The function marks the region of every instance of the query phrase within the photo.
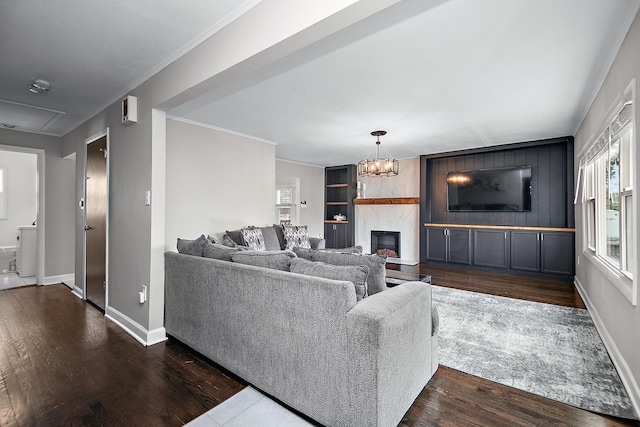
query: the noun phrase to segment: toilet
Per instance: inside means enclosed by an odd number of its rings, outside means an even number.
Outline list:
[[[17,246],[0,246],[0,273],[5,272],[10,272],[10,262],[14,267],[13,271],[15,271],[15,266],[16,254]]]

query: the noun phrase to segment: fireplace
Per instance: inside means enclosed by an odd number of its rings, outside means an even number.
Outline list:
[[[388,231],[377,231],[371,230],[371,253],[385,255],[395,258],[400,258],[400,232]]]

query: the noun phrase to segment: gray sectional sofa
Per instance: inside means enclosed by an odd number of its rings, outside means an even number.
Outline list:
[[[327,426],[396,426],[437,369],[437,334],[432,336],[431,287],[425,282],[409,282],[357,300],[353,283],[197,256],[168,252],[165,256],[165,325],[167,333],[292,408]],[[296,258],[295,254],[286,251],[288,256]]]

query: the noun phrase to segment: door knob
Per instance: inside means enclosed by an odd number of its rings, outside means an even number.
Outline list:
[[[88,230],[92,229],[93,227],[86,225],[83,227],[85,231]]]

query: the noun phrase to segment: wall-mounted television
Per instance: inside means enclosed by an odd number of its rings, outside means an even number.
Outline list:
[[[449,172],[446,179],[448,204],[448,211],[455,212],[473,211],[526,212],[531,211],[531,166],[526,166],[516,167],[474,170],[458,172]]]

